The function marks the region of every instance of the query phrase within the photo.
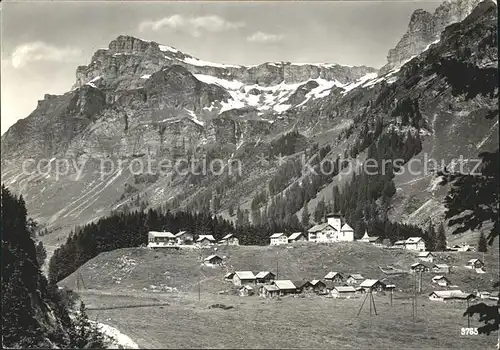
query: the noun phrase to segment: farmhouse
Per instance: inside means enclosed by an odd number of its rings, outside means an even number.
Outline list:
[[[417,262],[417,263],[412,264],[410,268],[412,272],[428,272],[429,270],[428,266],[425,265],[421,263]]]
[[[448,273],[450,272],[450,268],[449,267],[447,264],[436,264],[432,266],[432,271],[436,273]]]
[[[272,283],[278,288],[279,292],[280,297],[281,296],[289,294],[296,293],[297,288],[296,287],[291,280],[276,280]]]
[[[432,278],[432,282],[437,284],[440,286],[445,287],[449,285],[450,283],[450,281],[445,277],[441,275],[437,275],[439,276],[435,276]]]
[[[361,283],[365,278],[360,274],[352,274],[347,277],[346,282],[349,285],[353,285]]]
[[[304,233],[300,232],[294,232],[296,233],[292,233],[288,238],[288,242],[291,243],[302,242],[306,242],[307,240],[307,238]]]
[[[425,243],[422,237],[409,237],[405,242],[405,250],[421,251],[425,251]]]
[[[434,260],[434,255],[430,252],[419,252],[418,255],[418,259],[422,261],[431,262],[435,261]]]
[[[175,238],[176,244],[181,245],[190,245],[192,244],[194,239],[193,234],[190,233],[186,231],[181,231],[176,234],[175,233]]]
[[[223,261],[223,259],[217,255],[211,255],[204,259],[204,264],[207,265],[221,265]]]
[[[332,297],[337,298],[349,298],[355,295],[356,294],[356,290],[354,287],[350,286],[335,286],[331,292]]]
[[[244,285],[239,288],[239,295],[242,296],[247,296],[252,295],[254,294],[254,290],[251,286],[247,285]]]
[[[272,272],[266,271],[260,271],[256,276],[256,282],[259,283],[268,283],[272,282],[275,278],[276,276]]]
[[[336,272],[332,272],[330,271],[323,279],[331,281],[335,283],[340,283],[343,281],[343,277],[340,273]]]
[[[151,248],[159,248],[171,245],[173,245],[175,241],[175,236],[170,232],[165,232],[149,231],[148,234],[148,247]]]
[[[381,291],[385,289],[385,284],[382,282],[378,280],[372,279],[367,279],[361,283],[360,286],[362,288],[367,292],[371,290],[372,291]]]
[[[239,239],[232,234],[228,234],[222,238],[221,241],[219,241],[220,244],[229,245],[239,245]]]
[[[211,245],[215,243],[215,238],[211,235],[199,235],[198,239],[196,241],[197,244],[206,246],[207,245]]]
[[[484,263],[479,259],[470,259],[467,263],[466,267],[468,268],[475,269],[479,269],[484,267]]]
[[[234,272],[229,272],[224,275],[224,280],[227,281],[232,281],[233,278],[235,274]]]
[[[309,283],[312,285],[313,289],[314,292],[319,293],[324,293],[326,290],[326,284],[323,282],[319,280],[313,280]]]
[[[429,296],[430,301],[443,301],[441,302],[451,301],[458,300],[456,301],[470,300],[475,298],[475,294],[465,293],[460,290],[449,290],[447,291],[436,291],[432,292]]]
[[[253,272],[249,271],[237,271],[234,273],[233,280],[233,284],[237,286],[241,286],[247,284],[254,284],[256,280],[255,276],[254,276]]]
[[[337,232],[335,228],[328,223],[321,223],[323,224],[318,224],[314,226],[308,230],[308,241],[312,242],[321,243],[327,243],[335,241],[335,237]]]
[[[279,245],[286,244],[288,243],[288,239],[284,233],[274,233],[274,234],[270,236],[270,245]]]
[[[280,291],[278,287],[274,285],[264,285],[259,288],[259,296],[267,298],[274,297],[279,295]]]
[[[293,281],[293,283],[296,287],[298,293],[302,293],[302,292],[306,293],[311,292],[313,291],[313,287],[311,283],[309,281],[305,280],[301,280],[297,281]]]

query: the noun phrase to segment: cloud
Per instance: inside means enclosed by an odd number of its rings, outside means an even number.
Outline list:
[[[74,60],[82,55],[82,53],[80,49],[72,47],[59,47],[51,45],[41,41],[34,42],[23,44],[16,47],[11,56],[11,63],[14,68],[21,68],[31,62],[37,61],[56,62],[65,62]]]
[[[165,17],[158,20],[148,20],[144,21],[139,24],[139,30],[143,31],[147,30],[158,31],[164,28],[168,28],[185,32],[196,37],[199,37],[203,31],[212,32],[220,32],[239,28],[245,26],[245,24],[241,22],[234,22],[228,21],[221,17],[215,15],[195,17],[184,17],[178,14],[176,14],[169,17]]]
[[[273,43],[281,41],[284,39],[284,35],[278,34],[272,34],[261,32],[259,31],[248,37],[247,36],[247,41],[253,42],[268,43]]]

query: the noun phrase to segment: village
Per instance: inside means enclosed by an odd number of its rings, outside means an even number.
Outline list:
[[[283,233],[276,233],[270,236],[270,246],[283,246],[290,248],[297,244],[352,242],[356,244],[369,244],[384,249],[402,249],[414,253],[416,262],[410,265],[406,271],[389,266],[379,269],[386,275],[415,274],[415,291],[421,292],[421,287],[424,274],[431,273],[435,275],[428,278],[430,283],[437,288],[428,295],[430,301],[466,301],[477,298],[496,298],[486,291],[464,292],[447,277],[450,273],[451,267],[444,263],[434,263],[437,254],[427,251],[423,237],[410,237],[405,240],[396,241],[392,246],[384,245],[379,237],[371,236],[365,231],[362,238],[355,240],[353,229],[345,222],[343,223],[340,215],[329,215],[326,222],[312,227],[306,233],[296,232],[288,236]],[[255,295],[264,298],[315,295],[331,298],[358,298],[367,293],[393,293],[397,286],[371,276],[366,277],[359,273],[343,273],[332,271],[326,273],[323,277],[313,276],[299,280],[286,279],[270,271],[260,271],[256,272],[243,270],[239,271],[228,271],[224,256],[212,254],[203,259],[202,266],[226,268],[226,272],[222,277],[224,281],[232,284],[232,292],[244,297]],[[212,248],[217,252],[217,246],[239,246],[239,239],[232,234],[228,234],[218,241],[211,235],[200,235],[196,237],[187,231],[181,231],[177,233],[149,231],[147,248],[155,249],[168,248],[179,249],[186,248],[195,249]],[[464,267],[480,274],[484,273],[484,262],[478,258],[469,260]],[[472,250],[471,246],[464,245],[453,247],[448,247],[447,251],[459,253]]]

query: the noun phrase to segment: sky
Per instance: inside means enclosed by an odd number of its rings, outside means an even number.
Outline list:
[[[220,63],[250,65],[273,61],[286,61],[300,63],[335,63],[349,65],[364,65],[378,68],[385,64],[388,50],[394,47],[406,30],[412,13],[416,8],[433,12],[441,1],[406,1],[402,0],[364,1],[256,1],[252,2],[204,1],[174,2],[118,1],[7,1],[1,3],[1,134],[18,120],[27,117],[46,93],[61,94],[70,90],[75,81],[76,66],[89,64],[92,55],[97,49],[108,47],[109,42],[124,34],[168,45],[201,59]]]

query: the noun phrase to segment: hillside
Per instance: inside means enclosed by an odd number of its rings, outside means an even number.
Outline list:
[[[360,273],[366,278],[382,279],[387,283],[395,283],[398,291],[409,292],[413,287],[413,275],[404,275],[400,277],[387,276],[378,268],[389,266],[408,272],[411,264],[418,261],[415,253],[404,251],[379,248],[368,244],[354,242],[328,245],[317,244],[304,244],[291,247],[277,246],[220,246],[209,249],[187,249],[173,252],[155,251],[145,248],[134,248],[120,249],[100,254],[83,265],[74,273],[57,284],[73,288],[77,287],[76,278],[81,276],[87,289],[118,292],[123,291],[140,292],[144,289],[149,292],[170,292],[174,289],[179,292],[198,292],[198,281],[201,280],[201,293],[215,294],[220,291],[233,289],[232,283],[223,281],[223,277],[226,272],[242,270],[278,272],[278,278],[295,280],[308,279],[321,279],[330,271],[335,271],[343,274]],[[452,283],[467,291],[482,290],[490,290],[498,273],[498,248],[485,254],[486,265],[486,274],[479,274],[464,267],[467,261],[472,258],[483,258],[481,253],[436,253],[438,262],[442,262],[451,266],[451,272],[448,276]],[[201,265],[201,259],[215,253],[224,258],[226,267],[210,267]],[[436,274],[424,273],[423,290],[424,294],[436,289],[429,281]],[[80,289],[83,290],[83,284],[79,281]]]
[[[307,205],[311,216],[322,197],[331,208],[330,193],[334,185],[342,186],[351,175],[315,176],[307,173],[307,164],[301,164],[302,156],[332,162],[340,158],[355,166],[360,166],[367,155],[378,154],[379,160],[403,158],[408,169],[410,160],[434,159],[445,166],[460,158],[475,158],[479,152],[498,148],[497,63],[497,4],[490,0],[481,2],[460,0],[456,6],[445,3],[433,16],[417,11],[409,23],[409,31],[389,56],[389,65],[381,72],[369,67],[350,67],[333,64],[296,64],[285,62],[268,62],[252,67],[225,65],[204,61],[171,47],[121,34],[104,49],[96,51],[88,65],[77,68],[74,89],[62,95],[46,95],[28,117],[17,122],[2,137],[2,182],[25,197],[27,206],[33,218],[52,233],[41,239],[50,246],[58,246],[76,225],[84,225],[111,213],[158,208],[210,213],[237,221],[236,209],[241,208],[247,220],[255,223],[261,215],[279,222],[289,221]],[[395,221],[424,226],[431,217],[434,223],[442,221],[444,209],[442,201],[447,189],[436,185],[439,179],[420,162],[412,172],[383,177],[389,190],[371,189],[339,204],[359,238],[365,226],[373,226],[374,219]],[[203,175],[199,174],[202,159],[219,160],[218,165]],[[174,165],[188,160],[196,163],[185,176]],[[231,173],[231,161],[240,161],[240,174]],[[252,206],[252,201],[265,191],[265,199]],[[295,139],[286,137],[296,131]],[[268,162],[259,162],[262,155]],[[344,200],[352,194],[344,193]]]

